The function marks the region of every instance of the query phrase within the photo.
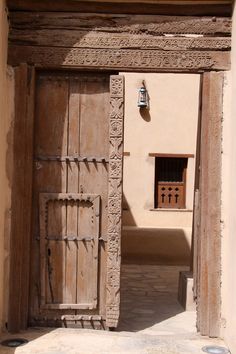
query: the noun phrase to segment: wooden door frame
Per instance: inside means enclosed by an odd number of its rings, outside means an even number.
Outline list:
[[[19,65],[16,69],[15,118],[15,131],[14,154],[15,167],[13,175],[13,183],[15,191],[12,200],[12,224],[10,270],[10,286],[8,328],[11,332],[27,328],[28,310],[29,266],[30,234],[32,187],[33,141],[33,124],[34,86],[35,68],[46,69],[112,70],[121,71],[135,71],[175,73],[194,73],[201,74],[203,83],[201,128],[201,148],[200,199],[200,231],[197,244],[197,261],[198,267],[194,271],[194,276],[197,280],[198,314],[198,328],[201,334],[215,337],[219,336],[220,328],[220,260],[221,248],[220,244],[221,158],[221,130],[223,71],[230,68],[229,52],[217,52],[167,51],[140,49],[131,49],[108,50],[101,49],[32,47],[11,45],[9,52],[9,64],[14,66]],[[111,293],[117,304],[119,303],[119,293],[120,287],[118,274],[108,256],[108,274],[112,275],[109,280],[112,284]],[[125,109],[122,101],[116,86],[114,85],[112,99],[117,111]],[[113,304],[108,318],[110,327],[116,326],[118,308]],[[114,186],[119,189],[119,182],[116,187],[113,180],[110,185],[110,191],[114,192]],[[108,202],[115,208],[111,194]],[[180,46],[182,39],[176,39]],[[117,152],[117,147],[113,145],[113,150]],[[25,210],[28,210],[26,219]],[[113,225],[115,219],[109,224]],[[121,172],[117,170],[119,177]],[[20,174],[19,170],[25,172]]]
[[[15,108],[13,142],[13,161],[12,184],[12,193],[11,208],[12,212],[11,223],[10,258],[9,293],[8,318],[7,327],[9,331],[16,332],[23,328],[27,328],[28,318],[29,286],[29,276],[31,233],[32,192],[33,170],[33,146],[34,124],[34,105],[35,83],[35,71],[34,67],[30,67],[26,64],[20,64],[15,70]]]
[[[193,243],[196,247],[194,258],[195,258],[196,269],[193,269],[195,280],[197,300],[197,327],[202,335],[207,335],[211,337],[220,337],[221,307],[221,171],[222,149],[223,88],[224,76],[224,72],[207,72],[203,74],[202,83],[202,101],[200,139],[200,163],[198,204],[199,206],[196,211],[196,215],[198,226]]]

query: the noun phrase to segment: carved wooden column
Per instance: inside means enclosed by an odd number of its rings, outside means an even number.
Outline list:
[[[120,303],[120,277],[121,255],[121,224],[122,202],[122,181],[123,159],[123,131],[124,109],[124,76],[111,76],[110,83],[110,116],[109,139],[110,143],[109,158],[109,180],[108,213],[108,231],[107,276],[106,323],[107,327],[117,327],[118,324]]]

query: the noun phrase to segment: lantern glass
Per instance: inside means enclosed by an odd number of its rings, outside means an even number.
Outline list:
[[[138,107],[143,108],[147,108],[148,106],[148,96],[146,88],[144,86],[139,89],[138,102]]]

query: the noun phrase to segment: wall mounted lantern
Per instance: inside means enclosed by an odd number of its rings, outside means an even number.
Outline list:
[[[139,89],[138,96],[138,107],[141,108],[148,108],[149,104],[149,99],[147,90],[145,86],[144,81],[143,84],[141,88]]]

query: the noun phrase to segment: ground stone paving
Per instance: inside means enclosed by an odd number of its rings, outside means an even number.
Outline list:
[[[124,265],[122,269],[121,288],[121,318],[120,325],[116,332],[74,329],[52,329],[32,328],[25,332],[12,336],[5,334],[2,339],[20,336],[29,339],[29,343],[15,349],[0,346],[0,354],[72,354],[170,354],[203,354],[202,347],[209,344],[225,346],[222,341],[199,336],[196,332],[195,324],[196,320],[194,312],[185,312],[178,303],[177,299],[178,279],[179,271],[188,269],[186,267],[134,265]]]
[[[118,330],[140,332],[152,334],[167,334],[172,335],[176,333],[182,333],[187,334],[196,332],[195,323],[195,313],[185,313],[182,307],[177,300],[178,284],[179,272],[189,269],[185,266],[168,266],[146,265],[123,265],[121,276],[121,320]],[[185,320],[188,316],[188,321]]]

